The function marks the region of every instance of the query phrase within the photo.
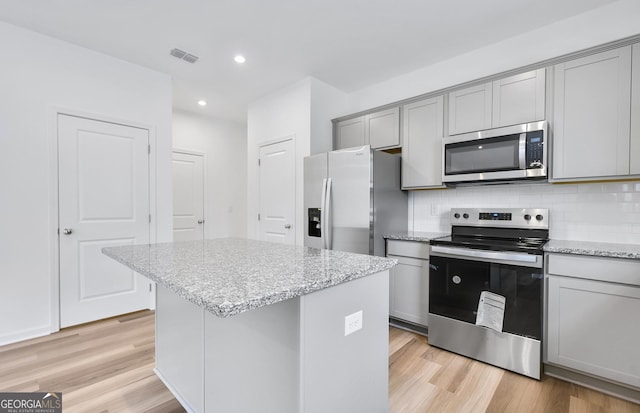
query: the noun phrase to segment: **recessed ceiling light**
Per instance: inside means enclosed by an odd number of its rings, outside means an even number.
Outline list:
[[[245,63],[246,60],[244,56],[240,55],[237,55],[234,57],[234,61],[240,64]]]
[[[203,107],[207,105],[207,102],[204,100],[200,100],[196,103],[198,103],[198,105],[203,106]]]

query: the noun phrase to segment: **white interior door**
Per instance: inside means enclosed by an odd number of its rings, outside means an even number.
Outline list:
[[[293,138],[285,141],[267,145],[261,146],[259,150],[259,190],[260,220],[259,224],[261,240],[291,244],[295,244],[295,150]]]
[[[204,157],[201,155],[178,152],[173,152],[173,241],[188,241],[204,239],[204,227],[205,223],[204,214]]]
[[[149,243],[149,157],[148,153],[149,135],[148,130],[59,114],[58,119],[60,294],[60,325],[65,327],[147,308],[150,304],[150,284],[146,279],[101,253],[102,247]]]

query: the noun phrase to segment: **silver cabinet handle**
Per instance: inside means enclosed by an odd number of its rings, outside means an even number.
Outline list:
[[[205,221],[204,219],[200,219],[196,222],[199,224],[203,224]]]
[[[70,228],[64,228],[63,230],[63,234],[65,235],[69,235],[73,233],[73,230]]]
[[[291,228],[291,224],[285,224],[284,227],[285,229],[289,229]]]

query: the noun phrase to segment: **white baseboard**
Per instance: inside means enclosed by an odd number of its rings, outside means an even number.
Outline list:
[[[2,346],[26,340],[39,337],[45,336],[51,334],[51,327],[47,325],[48,326],[23,330],[0,336],[0,346]]]
[[[154,372],[157,376],[174,396],[182,406],[189,413],[197,413],[180,395],[171,385],[158,370],[157,368],[154,368]]]

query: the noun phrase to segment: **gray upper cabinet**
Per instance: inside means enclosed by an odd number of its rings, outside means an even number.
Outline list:
[[[491,128],[492,116],[492,82],[454,91],[449,93],[449,135],[451,135]]]
[[[434,187],[442,187],[442,142],[444,121],[443,108],[443,95],[433,98],[419,101],[404,105],[402,111],[403,116],[402,147],[402,189],[410,189]]]
[[[367,125],[365,130],[368,132],[369,143],[373,149],[387,148],[400,146],[400,129],[399,122],[400,112],[399,107],[395,107],[390,109],[366,115],[365,119]]]
[[[365,115],[355,118],[336,122],[335,129],[335,145],[334,149],[342,149],[370,144],[373,149],[395,148],[400,146],[400,111],[399,107],[389,109]]]
[[[536,121],[545,119],[545,69],[543,68],[500,79],[490,82],[449,93],[449,135]]]
[[[545,69],[540,69],[512,76],[492,82],[493,86],[492,127],[499,127],[541,120],[545,119]]]
[[[627,175],[630,173],[630,167],[631,65],[631,45],[559,64],[554,66],[553,165],[552,179],[593,178]]]
[[[630,174],[635,175],[640,175],[640,43],[638,43],[633,45],[632,52],[632,91],[631,114],[631,128],[630,151]]]
[[[335,124],[335,149],[340,149],[361,146],[365,145],[365,133],[365,117],[362,116],[357,118],[340,121]]]

